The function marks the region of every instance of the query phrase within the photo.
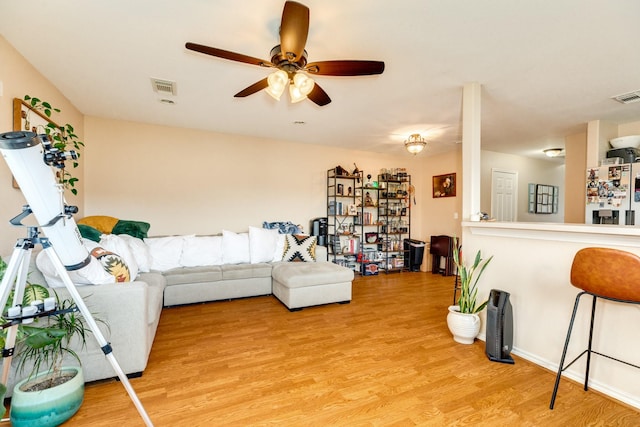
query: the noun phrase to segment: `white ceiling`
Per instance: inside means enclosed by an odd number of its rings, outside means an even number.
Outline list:
[[[586,122],[599,119],[622,123],[640,120],[640,103],[622,105],[610,97],[640,89],[640,0],[396,0],[302,0],[310,9],[310,29],[306,47],[310,61],[339,59],[383,60],[387,67],[381,76],[315,78],[333,101],[323,108],[308,101],[291,105],[286,94],[278,103],[262,91],[246,98],[233,98],[234,94],[271,73],[269,69],[224,60],[189,51],[183,45],[189,41],[266,59],[276,44],[284,0],[92,0],[0,0],[0,32],[18,51],[68,97],[83,114],[317,144],[326,144],[384,153],[402,153],[402,142],[410,133],[421,132],[431,140],[425,155],[453,149],[461,138],[461,105],[463,84],[474,81],[482,84],[482,148],[524,155],[539,155],[542,149],[564,145],[563,136],[586,129]],[[149,81],[153,77],[178,82],[174,105],[163,104]]]

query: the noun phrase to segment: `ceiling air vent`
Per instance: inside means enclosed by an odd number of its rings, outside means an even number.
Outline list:
[[[636,91],[635,91],[619,95],[612,98],[613,99],[621,103],[626,104],[632,103],[640,101],[640,90]]]
[[[159,93],[166,94],[177,95],[176,83],[172,81],[159,79],[151,78],[152,86],[154,91]]]

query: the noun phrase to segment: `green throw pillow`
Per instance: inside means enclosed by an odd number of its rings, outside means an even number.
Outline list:
[[[148,231],[150,227],[149,223],[139,221],[123,220],[119,220],[116,224],[112,230],[111,234],[127,234],[137,238],[143,239],[148,237]]]
[[[82,237],[96,242],[99,242],[102,234],[99,230],[93,227],[86,225],[82,224],[78,224],[77,226],[79,230]]]

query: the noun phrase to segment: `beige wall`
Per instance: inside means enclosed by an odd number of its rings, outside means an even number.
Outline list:
[[[431,177],[435,174],[456,172],[460,161],[459,152],[433,157],[426,154],[412,156],[404,152],[396,156],[315,145],[272,140],[90,117],[85,118],[86,137],[90,144],[85,160],[87,169],[86,188],[86,215],[110,215],[118,218],[149,221],[152,235],[218,233],[223,229],[246,231],[249,226],[261,226],[263,221],[289,221],[303,225],[308,232],[310,219],[326,215],[326,170],[339,165],[352,170],[354,163],[374,180],[381,168],[406,167],[416,188],[416,204],[412,210],[412,237],[423,240],[434,234],[459,234],[460,220],[454,220],[454,212],[459,212],[459,197],[444,200],[431,198]]]
[[[635,121],[630,123],[620,124],[618,127],[618,136],[639,135],[640,133],[640,121]]]
[[[24,59],[4,38],[0,36],[0,81],[2,81],[3,93],[0,97],[0,133],[12,131],[13,103],[14,98],[22,98],[27,94],[48,101],[55,107],[60,109],[61,113],[55,113],[51,118],[59,124],[70,123],[74,126],[76,132],[83,141],[84,130],[82,114],[47,80]],[[0,161],[0,199],[2,203],[0,209],[0,254],[7,254],[15,244],[17,238],[23,237],[27,234],[23,229],[10,226],[8,220],[21,212],[21,208],[26,202],[20,190],[12,188],[12,175],[5,162]],[[79,190],[79,197],[75,197],[69,193],[67,197],[68,204],[77,205],[82,211],[84,204],[83,198],[84,190],[83,168],[81,166],[72,173],[81,179],[76,186]]]

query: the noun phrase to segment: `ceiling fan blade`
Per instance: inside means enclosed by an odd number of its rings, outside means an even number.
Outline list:
[[[313,88],[306,97],[319,106],[323,106],[329,104],[331,101],[330,97],[327,94],[316,82]]]
[[[253,94],[261,90],[265,89],[268,85],[268,80],[269,79],[265,78],[261,80],[246,88],[234,95],[234,97],[245,97]]]
[[[284,6],[280,29],[280,40],[281,52],[289,61],[294,62],[298,61],[302,56],[306,43],[309,27],[309,9],[305,6],[299,3],[292,1],[287,1]]]
[[[339,76],[356,76],[381,74],[385,68],[384,62],[378,61],[356,60],[336,60],[332,61],[322,61],[309,63],[305,68],[306,71],[312,74],[320,75]]]
[[[255,65],[269,67],[275,66],[269,61],[233,52],[211,47],[206,46],[189,42],[187,42],[185,46],[187,49],[213,56],[233,61]]]

